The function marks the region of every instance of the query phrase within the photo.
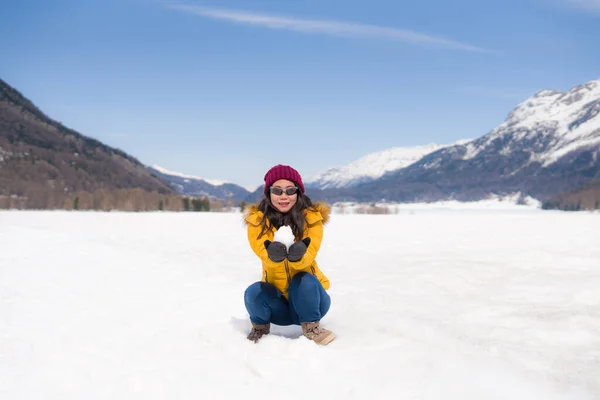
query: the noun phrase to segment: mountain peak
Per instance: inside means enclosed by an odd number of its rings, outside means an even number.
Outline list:
[[[544,89],[539,91],[532,96],[532,98],[549,97],[555,96],[563,94],[563,92],[558,91],[551,89]]]
[[[600,79],[576,86],[565,92],[561,92],[548,89],[543,90],[516,106],[505,121],[485,136],[468,145],[463,159],[468,160],[493,149],[498,149],[503,156],[508,156],[516,152],[528,153],[528,161],[522,167],[539,162],[545,168],[570,153],[592,147],[600,144],[600,118],[596,117],[600,114]]]
[[[538,126],[546,127],[550,126],[558,130],[568,130],[567,126],[572,119],[584,108],[590,103],[600,100],[600,79],[590,81],[584,84],[575,86],[568,91],[564,92],[548,89],[540,91],[515,107],[509,115],[505,122],[494,130],[500,132],[509,127],[513,130],[521,128],[522,129],[533,130]]]

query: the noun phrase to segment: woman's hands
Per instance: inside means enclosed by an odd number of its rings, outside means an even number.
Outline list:
[[[301,241],[293,243],[288,250],[284,244],[276,241],[272,242],[268,240],[265,240],[264,244],[268,254],[269,259],[274,262],[281,262],[287,257],[289,261],[293,262],[297,262],[303,257],[307,250],[307,248],[310,244],[311,239],[308,237]]]

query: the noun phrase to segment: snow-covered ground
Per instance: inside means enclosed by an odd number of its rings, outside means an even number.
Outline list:
[[[523,208],[492,210],[407,210],[391,215],[334,214],[326,230],[318,262],[331,281],[332,309],[322,322],[339,336],[328,347],[320,347],[300,336],[300,327],[277,327],[257,345],[246,340],[249,324],[242,299],[244,288],[260,277],[260,265],[248,247],[240,213],[193,213],[0,212],[0,399],[265,399],[511,399],[600,399],[600,214],[554,212]]]
[[[333,204],[332,212],[342,214],[373,214],[377,213],[394,214],[427,210],[430,211],[458,211],[497,210],[523,211],[529,209],[541,209],[542,203],[538,200],[529,196],[522,196],[519,192],[512,195],[500,196],[491,196],[484,200],[470,202],[466,202],[451,200],[426,203],[364,203],[340,202]]]

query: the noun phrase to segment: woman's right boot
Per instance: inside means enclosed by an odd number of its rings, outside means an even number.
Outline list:
[[[270,324],[256,324],[252,323],[252,328],[248,336],[247,335],[247,339],[252,341],[256,343],[263,336],[270,333]]]

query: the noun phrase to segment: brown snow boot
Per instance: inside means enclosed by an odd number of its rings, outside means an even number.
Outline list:
[[[332,331],[319,327],[319,321],[314,322],[305,322],[301,323],[302,328],[304,336],[309,339],[320,345],[324,346],[328,344],[337,337]]]
[[[270,333],[270,324],[256,324],[252,323],[252,329],[247,337],[247,339],[252,341],[256,343],[263,336]]]

